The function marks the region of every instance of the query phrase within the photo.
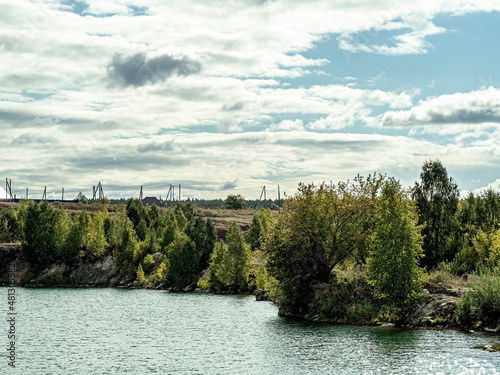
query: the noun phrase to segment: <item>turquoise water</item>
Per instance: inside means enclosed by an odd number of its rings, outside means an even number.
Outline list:
[[[9,368],[5,354],[0,364],[0,374],[58,374],[500,374],[500,354],[468,349],[472,346],[500,342],[500,337],[481,334],[466,334],[454,331],[433,331],[347,326],[303,322],[277,317],[277,307],[268,302],[256,302],[253,296],[212,295],[144,290],[96,289],[31,289],[17,288],[16,349],[16,369]],[[7,288],[2,288],[3,302],[3,317],[7,316]],[[7,347],[7,332],[2,339]],[[6,322],[4,332],[9,329]]]

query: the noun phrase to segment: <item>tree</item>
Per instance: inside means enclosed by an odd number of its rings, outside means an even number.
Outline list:
[[[70,232],[71,220],[61,203],[58,207],[54,212],[54,245],[56,246],[55,251],[59,259],[67,260],[64,257],[64,253],[66,246],[67,240]]]
[[[184,231],[186,227],[188,222],[181,207],[178,205],[177,205],[174,210],[174,214],[175,218],[179,231],[183,232]]]
[[[137,235],[140,240],[144,240],[148,231],[149,221],[150,219],[140,199],[128,199],[126,206],[126,211],[128,217],[132,223]]]
[[[181,209],[187,221],[189,221],[194,217],[196,216],[196,209],[194,205],[189,202],[188,203],[176,202],[176,208],[179,207],[177,208]]]
[[[7,210],[0,211],[0,242],[13,242],[17,239],[20,239],[22,236],[21,231],[22,227],[19,222],[17,218],[16,213],[14,209],[9,209]]]
[[[312,294],[311,284],[315,280],[328,282],[333,270],[337,265],[345,263],[363,263],[368,255],[369,239],[373,229],[374,211],[378,191],[384,179],[383,175],[365,178],[358,176],[351,182],[340,182],[336,185],[323,183],[319,186],[300,184],[296,196],[288,199],[277,217],[277,222],[271,229],[264,247],[269,256],[269,271],[279,284],[280,292],[283,297],[283,307],[290,313],[301,315],[307,314],[307,307]]]
[[[174,215],[170,215],[164,228],[163,232],[162,245],[162,249],[165,254],[166,254],[167,248],[174,240],[180,233],[175,216]]]
[[[196,250],[193,243],[186,234],[180,233],[167,248],[167,254],[170,265],[168,272],[168,281],[176,288],[181,288],[190,284],[197,280],[197,268],[198,260],[196,256]]]
[[[414,203],[408,199],[408,192],[402,189],[399,183],[394,180],[389,180],[382,190],[382,194],[376,208],[376,217],[374,230],[371,239],[370,255],[367,262],[369,272],[368,283],[373,286],[374,296],[385,300],[388,305],[400,308],[409,306],[417,300],[422,289],[422,279],[423,271],[419,266],[419,261],[423,254],[421,246],[421,236],[420,229],[417,224],[418,220]]]
[[[147,278],[146,280],[144,272],[142,266],[143,265],[139,265],[137,270],[136,277],[136,278],[140,285],[143,285],[147,283]]]
[[[264,239],[267,235],[274,221],[270,208],[265,209],[261,208],[253,217],[251,226],[247,236],[247,240],[250,245],[252,250],[256,250],[260,248]]]
[[[82,203],[86,204],[88,202],[88,198],[80,191],[78,195],[75,199],[80,203]]]
[[[205,219],[198,216],[193,216],[186,227],[185,232],[195,245],[199,261],[198,267],[198,271],[201,272],[207,268],[209,264],[210,256],[214,248],[216,237],[215,227],[212,224],[210,219]]]
[[[23,241],[21,251],[22,256],[28,261],[44,265],[50,263],[58,258],[58,250],[61,245],[57,240],[55,229],[57,225],[58,214],[53,211],[55,211],[47,202],[43,201],[37,205],[31,200],[27,207],[25,219]]]
[[[430,268],[437,266],[438,262],[452,260],[458,251],[457,243],[452,236],[458,234],[458,222],[455,215],[458,209],[458,201],[459,193],[458,186],[454,179],[448,176],[447,171],[439,160],[434,161],[426,161],[423,165],[420,176],[421,182],[415,184],[412,194],[413,199],[416,201],[419,214],[419,225],[425,224],[423,231],[424,240],[423,247],[425,256],[423,259],[425,265]]]
[[[93,231],[93,227],[92,218],[88,212],[85,211],[74,215],[73,220],[62,256],[68,263],[81,254],[84,254],[90,247]]]
[[[227,246],[220,244],[216,247],[216,251],[212,265],[212,269],[216,276],[223,286],[229,286],[233,287],[246,288],[247,286],[251,256],[249,249],[245,242],[243,233],[237,223],[233,222],[230,226],[226,238]]]
[[[225,208],[230,209],[244,209],[246,205],[245,198],[240,195],[235,195],[229,194],[224,201],[224,204]]]
[[[106,209],[103,211],[98,211],[94,216],[92,222],[92,236],[89,247],[88,252],[91,260],[95,260],[99,258],[104,254],[106,242],[104,222],[106,217],[108,214]]]

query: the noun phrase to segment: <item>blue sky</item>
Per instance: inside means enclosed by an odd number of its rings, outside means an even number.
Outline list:
[[[165,195],[170,184],[182,184],[185,197],[215,198],[236,192],[250,199],[259,197],[262,186],[293,194],[299,182],[341,181],[376,171],[399,178],[404,186],[413,185],[425,160],[440,159],[463,191],[500,187],[500,1],[367,1],[334,2],[321,0],[307,1],[185,1],[166,4],[161,0],[43,1],[0,1],[0,62],[0,120],[3,175],[13,180],[13,191],[24,196],[27,186],[35,199],[47,185],[48,196],[56,197],[64,185],[68,197],[81,191],[89,196],[100,180],[108,196],[137,196],[142,184],[146,195]]]

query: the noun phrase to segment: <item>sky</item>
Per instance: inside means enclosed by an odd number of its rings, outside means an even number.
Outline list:
[[[500,187],[500,0],[349,1],[307,0],[170,1],[160,0],[48,1],[0,0],[0,172],[12,182],[12,192],[21,197],[29,187],[29,198],[41,198],[45,186],[49,198],[59,197],[64,186],[66,198],[73,198],[81,191],[88,196],[100,181],[108,198],[137,197],[142,185],[144,196],[166,196],[170,184],[182,185],[182,198],[224,198],[229,194],[240,194],[249,199],[258,199],[265,185],[268,198],[276,198],[279,184],[281,194],[294,195],[299,183],[337,182],[376,172],[399,178],[403,186],[413,186],[425,160],[440,160],[463,192]]]

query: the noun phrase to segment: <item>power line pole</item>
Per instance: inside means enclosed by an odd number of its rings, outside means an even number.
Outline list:
[[[62,199],[60,200],[64,201],[64,187],[62,187]]]
[[[28,188],[26,188],[26,200],[28,200]]]
[[[6,190],[5,188],[6,194],[6,200],[8,199],[12,200],[12,195],[11,182],[12,184],[11,180],[10,180],[6,178]]]
[[[143,187],[141,184],[139,198],[142,202],[143,198]]]
[[[278,184],[278,207],[281,208],[281,204],[280,193],[280,187]]]
[[[178,200],[181,201],[181,184],[179,184],[179,187]]]
[[[100,181],[99,183],[99,201],[102,202],[103,202],[104,198],[103,187]]]
[[[44,188],[43,197],[42,195],[42,200],[46,200],[46,185]]]
[[[266,208],[266,188],[264,185],[263,188],[261,192],[261,194],[259,198],[259,201],[261,201],[263,194],[264,196],[264,208]]]

